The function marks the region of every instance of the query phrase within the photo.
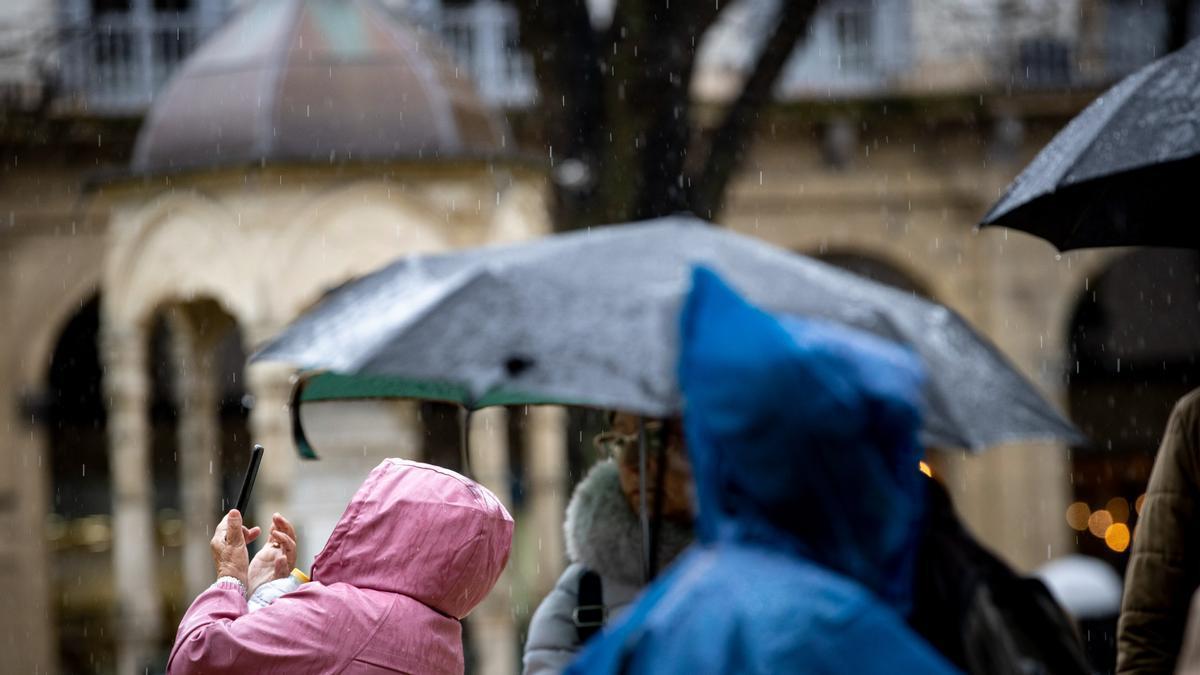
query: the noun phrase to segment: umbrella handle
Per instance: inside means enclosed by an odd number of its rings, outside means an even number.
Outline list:
[[[473,410],[467,407],[460,407],[459,411],[460,427],[460,455],[461,473],[466,477],[472,480],[475,480],[471,470],[470,457],[470,427]]]
[[[657,432],[660,436],[656,453],[656,467],[654,489],[655,500],[653,512],[650,524],[649,551],[649,579],[655,578],[660,567],[659,552],[659,537],[661,533],[665,503],[665,483],[668,458],[668,427],[664,424]]]

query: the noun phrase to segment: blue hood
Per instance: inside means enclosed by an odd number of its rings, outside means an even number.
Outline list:
[[[917,437],[921,422],[923,370],[911,351],[870,335],[820,321],[773,316],[747,303],[710,270],[697,268],[682,314],[679,379],[685,403],[685,430],[698,495],[697,537],[704,543],[739,542],[780,550],[803,557],[858,581],[902,614],[908,612],[923,501]]]

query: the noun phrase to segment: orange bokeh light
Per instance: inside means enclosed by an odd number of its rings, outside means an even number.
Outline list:
[[[1099,538],[1104,538],[1108,529],[1113,523],[1112,515],[1107,510],[1099,510],[1092,513],[1088,520],[1088,530],[1095,536]]]
[[[1129,546],[1131,539],[1131,534],[1128,526],[1123,523],[1115,523],[1107,528],[1104,537],[1106,545],[1112,550],[1116,552],[1124,552]]]
[[[1072,529],[1079,531],[1084,531],[1088,529],[1088,520],[1091,514],[1091,510],[1087,504],[1083,502],[1074,502],[1067,508],[1065,516],[1068,524]]]

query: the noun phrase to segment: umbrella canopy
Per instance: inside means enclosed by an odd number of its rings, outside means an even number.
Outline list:
[[[981,223],[1021,229],[1049,240],[1061,250],[1089,247],[1126,245],[1200,247],[1200,229],[1194,221],[1195,174],[1200,167],[1200,41],[1194,41],[1182,49],[1144,67],[1105,92],[1063,129],[1018,177]]]
[[[1078,620],[1089,620],[1116,617],[1120,611],[1123,586],[1121,578],[1111,565],[1097,558],[1081,555],[1069,555],[1044,564],[1033,574],[1044,583],[1061,606]]]
[[[688,217],[672,217],[631,225],[554,236],[526,244],[406,258],[335,291],[253,357],[257,360],[276,360],[329,373],[312,381],[299,400],[400,396],[457,402],[471,409],[495,404],[550,403],[620,409],[656,417],[680,413],[681,403],[676,377],[679,311],[694,264],[704,264],[720,274],[749,299],[772,312],[818,317],[857,327],[911,346],[922,357],[930,372],[924,442],[931,446],[979,449],[1002,442],[1035,438],[1077,441],[1083,437],[992,346],[949,309],[814,260]]]

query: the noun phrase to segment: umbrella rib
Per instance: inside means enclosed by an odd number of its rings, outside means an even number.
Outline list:
[[[412,313],[402,326],[394,327],[357,361],[353,369],[360,371],[369,367],[372,361],[380,355],[382,349],[392,344],[400,334],[415,330],[435,315],[437,310],[450,299],[489,281],[498,284],[504,283],[487,264],[474,264],[456,275],[456,282],[441,293],[423,303],[421,307]],[[476,392],[470,392],[473,397]]]
[[[1133,75],[1130,79],[1136,82],[1130,86],[1131,91],[1113,106],[1113,111],[1107,115],[1091,138],[1084,146],[1071,163],[1071,167],[1077,166],[1082,160],[1097,144],[1102,138],[1106,137],[1105,131],[1113,122],[1132,95],[1133,91],[1138,89],[1160,69],[1165,61],[1161,60],[1150,64],[1140,73]],[[1061,187],[1065,187],[1075,183],[1065,183]],[[1135,166],[1126,169],[1133,169],[1140,168]],[[1060,186],[1055,185],[1055,193]]]
[[[1053,147],[1059,138],[1071,134],[1072,126],[1079,122],[1103,97],[1115,94],[1113,90],[1106,91],[1082,113],[1068,124],[1042,151],[1009,186],[1002,197],[990,208],[981,221],[983,225],[997,225],[996,221],[1008,214],[1018,210],[1031,201],[1057,193],[1060,189],[1078,183],[1065,183],[1067,176],[1105,135],[1103,131],[1110,125],[1121,110],[1129,96],[1125,95],[1111,107],[1088,142],[1065,164],[1061,175],[1055,178],[1048,192],[1043,191],[1023,200],[1021,204],[1009,205],[1000,213],[996,213],[1003,207],[1010,197],[1021,185],[1023,177],[1038,164],[1038,160],[1048,149]],[[1138,88],[1162,66],[1162,60],[1147,65],[1142,71],[1132,75],[1125,81],[1113,88],[1115,89],[1125,85],[1132,90]]]

